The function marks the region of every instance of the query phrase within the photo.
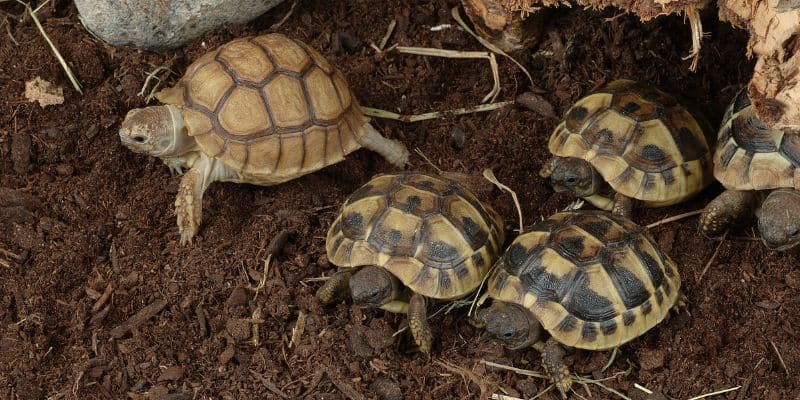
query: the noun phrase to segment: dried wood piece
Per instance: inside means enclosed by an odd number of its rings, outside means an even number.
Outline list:
[[[158,313],[168,304],[167,300],[158,300],[143,308],[127,320],[120,325],[110,331],[110,336],[117,339],[122,337],[130,331],[136,328],[145,322],[145,321],[154,316]]]
[[[729,22],[736,27],[748,30],[750,35],[747,49],[749,57],[756,56],[757,60],[752,78],[749,84],[748,92],[758,116],[770,128],[800,130],[800,83],[797,78],[800,73],[800,2],[793,0],[768,1],[764,0],[719,0],[719,19]]]

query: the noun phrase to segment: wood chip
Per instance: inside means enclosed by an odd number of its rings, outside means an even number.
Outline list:
[[[267,248],[267,254],[278,255],[282,251],[288,240],[290,235],[290,231],[286,229],[283,229],[272,239]]]
[[[297,321],[295,326],[292,330],[292,335],[291,340],[289,344],[289,349],[297,345],[301,339],[305,328],[306,314],[300,309]]]
[[[273,383],[266,377],[259,373],[254,371],[250,371],[252,375],[256,377],[268,390],[282,398],[287,399],[292,398],[281,390]]]
[[[554,110],[550,102],[538,94],[531,92],[525,92],[517,96],[516,102],[522,106],[541,115],[555,120],[559,119]]]
[[[366,400],[366,397],[361,394],[339,376],[333,374],[329,371],[327,371],[327,375],[331,381],[342,393],[345,397],[351,400]]]
[[[25,82],[25,89],[24,96],[31,102],[38,101],[40,107],[44,108],[50,105],[58,105],[64,103],[63,88],[62,88],[42,79],[38,76],[35,78]]]
[[[158,300],[143,308],[127,320],[120,325],[110,331],[111,337],[117,339],[122,337],[129,332],[144,323],[144,322],[158,313],[168,304],[167,300],[161,299],[163,300]]]
[[[112,285],[110,282],[105,289],[103,293],[97,300],[94,304],[92,308],[92,312],[95,313],[101,309],[106,302],[110,297],[114,290]]]
[[[161,373],[157,379],[157,382],[170,381],[175,381],[180,380],[183,376],[183,368],[180,366],[172,366],[167,368]]]

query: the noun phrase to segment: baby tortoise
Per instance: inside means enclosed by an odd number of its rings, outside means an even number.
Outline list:
[[[618,215],[629,216],[636,202],[646,207],[657,207],[675,204],[694,196],[713,181],[711,155],[708,138],[714,137],[704,120],[695,118],[671,96],[646,84],[629,80],[617,80],[579,100],[568,110],[564,119],[554,130],[549,141],[549,150],[555,156],[540,170],[540,177],[549,178],[555,192],[570,191],[601,209],[610,210]]]
[[[493,304],[478,310],[475,323],[486,328],[488,336],[501,342],[506,348],[514,350],[532,346],[542,353],[544,367],[564,397],[572,385],[569,370],[561,363],[567,348],[602,350],[615,348],[643,334],[662,320],[681,295],[681,281],[676,264],[659,249],[647,230],[624,217],[595,209],[558,213],[531,227],[515,239],[498,261],[496,270],[489,279],[487,293]]]
[[[156,96],[164,105],[132,109],[121,124],[119,133],[122,143],[133,151],[159,157],[175,172],[180,173],[185,169],[175,204],[182,245],[191,240],[197,232],[202,219],[202,196],[211,182],[222,181],[266,185],[276,185],[342,161],[345,156],[363,146],[380,154],[395,166],[402,167],[408,160],[408,151],[401,143],[385,138],[369,124],[342,73],[316,51],[299,41],[274,33],[261,36],[236,39],[208,52],[190,65],[176,86],[159,91]]]
[[[698,224],[702,232],[709,237],[719,236],[733,224],[755,214],[762,241],[771,250],[782,251],[793,247],[800,243],[800,170],[800,133],[768,128],[757,116],[745,89],[742,89],[731,102],[724,116],[714,157],[714,176],[727,189],[706,206]]]
[[[336,303],[345,297],[349,289],[354,303],[366,307],[376,307],[390,312],[407,313],[410,330],[420,351],[427,353],[432,349],[432,335],[427,319],[427,299],[446,301],[465,297],[478,288],[500,252],[505,239],[502,218],[489,206],[481,202],[469,191],[451,180],[419,173],[401,173],[375,177],[349,197],[328,232],[326,246],[328,259],[340,269],[317,291],[317,298],[325,305]]]

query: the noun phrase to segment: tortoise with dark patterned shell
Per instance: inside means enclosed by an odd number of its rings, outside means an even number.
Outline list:
[[[596,209],[558,213],[531,227],[515,239],[498,261],[495,271],[489,279],[487,293],[492,305],[477,310],[476,323],[486,328],[487,334],[510,349],[535,348],[542,353],[543,365],[562,395],[566,395],[572,384],[569,372],[562,362],[568,348],[603,350],[618,347],[645,333],[664,318],[673,305],[682,300],[680,276],[675,262],[659,248],[646,229],[623,217]]]
[[[719,134],[714,157],[714,176],[727,189],[707,205],[700,219],[700,230],[708,237],[718,236],[733,225],[744,221],[747,216],[755,214],[759,231],[763,242],[770,250],[783,251],[800,244],[800,163],[800,133],[769,128],[758,118],[744,87],[734,98],[726,111]]]
[[[410,330],[420,351],[429,353],[432,345],[432,335],[427,319],[427,299],[447,301],[465,297],[477,289],[500,253],[504,240],[503,220],[491,207],[479,201],[474,194],[452,180],[418,173],[401,173],[375,177],[348,198],[327,234],[326,247],[328,260],[340,268],[317,292],[317,298],[325,305],[335,303],[343,299],[349,291],[355,304],[398,313],[407,313]]]
[[[553,131],[548,146],[554,157],[540,170],[540,176],[550,179],[551,185],[557,192],[570,191],[601,209],[608,210],[620,215],[629,216],[633,207],[638,204],[648,207],[660,207],[679,203],[695,195],[713,181],[710,142],[714,135],[704,119],[692,115],[672,96],[646,84],[629,80],[616,80],[576,102],[567,112],[564,119]]]

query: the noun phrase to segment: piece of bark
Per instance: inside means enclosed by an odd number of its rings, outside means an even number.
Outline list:
[[[748,89],[748,93],[758,116],[769,128],[796,130],[800,129],[800,52],[800,1],[796,0],[720,0],[718,3],[720,20],[729,22],[735,27],[747,30],[750,35],[747,50],[750,57],[755,56],[757,60]]]
[[[145,322],[145,321],[154,316],[166,306],[168,302],[165,300],[158,300],[143,308],[127,320],[115,328],[110,331],[110,336],[117,339],[122,337],[130,331],[136,328]]]

